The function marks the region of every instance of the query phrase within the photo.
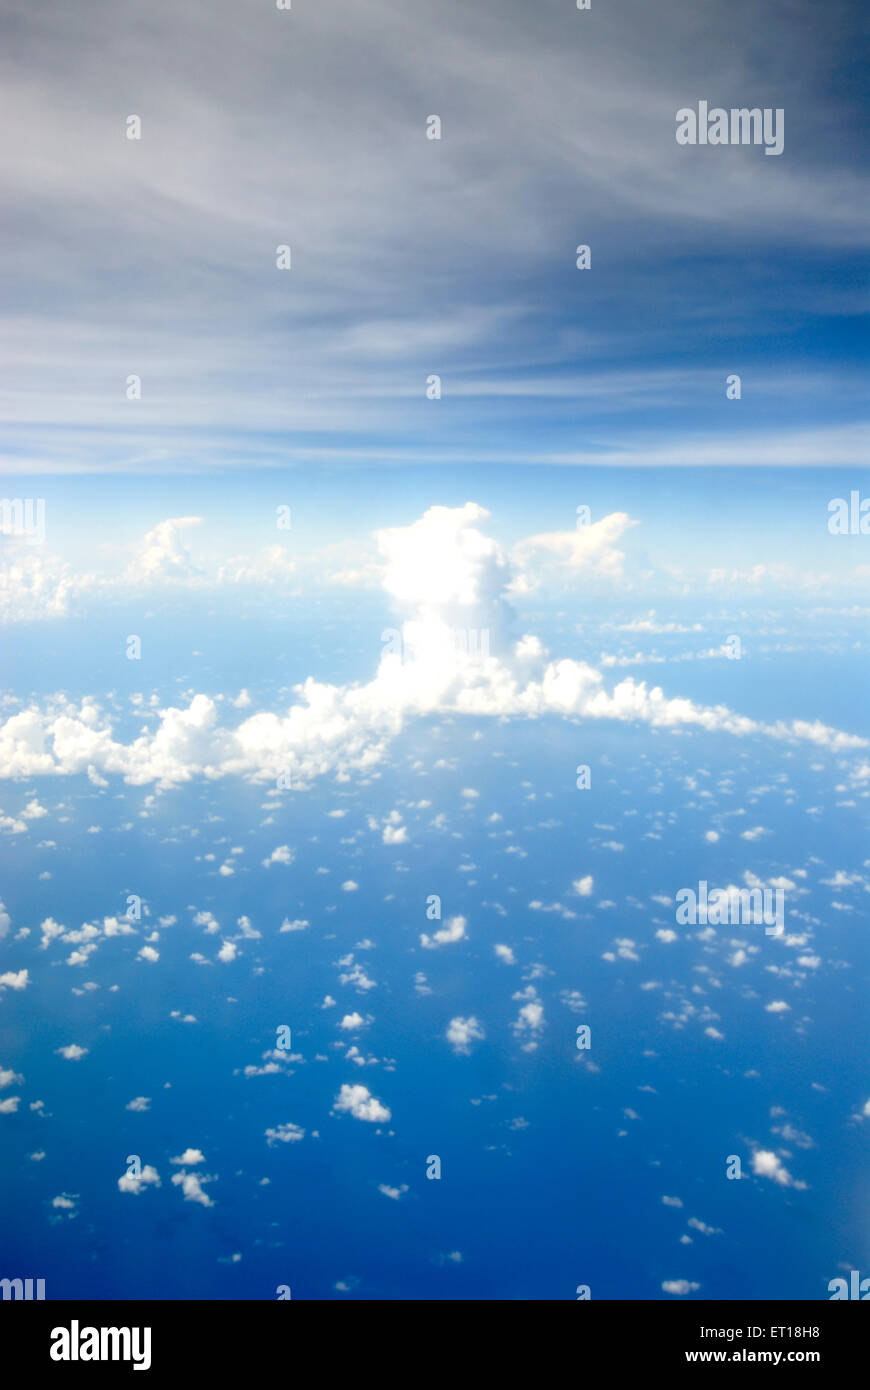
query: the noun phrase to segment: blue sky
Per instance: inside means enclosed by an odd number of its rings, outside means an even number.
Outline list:
[[[11,231],[3,322],[0,578],[0,1179],[4,1277],[45,1278],[48,1297],[293,1299],[576,1299],[823,1299],[840,1273],[870,1273],[866,1188],[870,1093],[867,1065],[870,534],[834,534],[833,501],[867,496],[865,96],[856,66],[862,24],[851,5],[732,6],[408,3],[253,5],[95,2],[83,14],[43,7],[1,16],[3,85],[18,136],[0,154]],[[674,113],[698,101],[784,110],[785,148],[678,146]],[[729,893],[782,892],[785,930],[771,937],[758,920],[680,924],[676,895],[704,881]],[[16,501],[45,506],[40,535],[6,523]]]

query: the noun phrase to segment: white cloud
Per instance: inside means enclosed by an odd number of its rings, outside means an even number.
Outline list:
[[[420,937],[421,945],[426,949],[436,949],[443,945],[456,943],[466,937],[467,920],[461,916],[456,916],[448,919],[444,927],[430,936],[424,933]]]
[[[458,1016],[450,1020],[446,1032],[446,1038],[457,1054],[469,1054],[471,1042],[482,1040],[485,1036],[485,1031],[475,1016],[464,1018]]]
[[[402,825],[398,826],[388,825],[384,827],[382,838],[384,844],[391,845],[403,844],[407,842],[408,836],[406,827]]]
[[[128,581],[152,581],[185,580],[199,575],[200,571],[194,563],[190,552],[183,539],[184,532],[203,523],[201,517],[190,516],[166,519],[146,534],[127,572]]]
[[[593,523],[578,526],[572,531],[539,533],[520,541],[513,550],[512,557],[519,571],[517,587],[521,593],[537,586],[541,574],[556,564],[564,566],[568,573],[575,574],[584,572],[615,579],[622,576],[625,554],[616,545],[625,532],[638,524],[624,512],[615,512]]]
[[[703,706],[627,677],[609,690],[600,671],[580,660],[549,660],[539,642],[526,638],[510,647],[503,639],[513,618],[504,598],[510,569],[497,544],[476,525],[488,514],[473,502],[457,508],[434,507],[409,526],[380,532],[377,539],[385,559],[384,588],[407,615],[401,630],[404,652],[385,650],[374,678],[363,685],[333,686],[310,677],[296,688],[297,702],[282,715],[259,711],[231,726],[222,719],[222,702],[196,693],[186,708],[170,706],[147,714],[152,726],[124,743],[115,736],[110,718],[88,697],[75,702],[59,696],[12,713],[0,727],[0,764],[8,778],[85,773],[118,775],[135,785],[174,786],[196,777],[238,776],[270,781],[291,765],[303,782],[333,771],[369,770],[410,720],[439,713],[522,718],[550,715],[642,722],[659,729],[687,728],[806,742],[837,752],[867,746],[867,741],[806,719],[763,724],[720,705]],[[175,545],[183,519],[154,528],[140,561],[154,572],[175,574],[186,563]],[[465,650],[455,641],[456,631],[485,630],[491,634],[491,656]],[[279,846],[264,864],[293,862],[289,846]]]
[[[376,982],[369,978],[360,963],[353,963],[353,957],[344,957],[341,963],[347,965],[348,969],[339,976],[342,985],[351,984],[359,991],[367,991],[376,987]]]
[[[391,1113],[365,1086],[343,1084],[333,1106],[335,1112],[344,1113],[348,1112],[358,1120],[380,1123],[390,1121]]]
[[[54,1050],[57,1054],[68,1060],[79,1060],[89,1053],[89,1049],[73,1043]]]
[[[494,951],[498,958],[508,965],[514,965],[516,962],[514,952],[509,946],[502,944],[495,944]]]
[[[721,1234],[721,1229],[713,1227],[697,1218],[693,1217],[688,1220],[688,1226],[708,1236]]]
[[[215,1180],[212,1176],[190,1173],[183,1169],[177,1173],[173,1175],[171,1180],[174,1185],[181,1187],[185,1201],[190,1201],[210,1208],[215,1205],[213,1201],[203,1189],[204,1184]]]
[[[170,1159],[170,1163],[177,1165],[183,1165],[187,1166],[200,1164],[205,1162],[205,1157],[200,1149],[188,1147],[180,1156]]]
[[[683,1279],[677,1280],[668,1280],[663,1282],[661,1286],[663,1291],[670,1294],[678,1296],[684,1296],[699,1289],[701,1284]]]
[[[514,1033],[519,1036],[528,1033],[535,1034],[543,1028],[544,1022],[544,1010],[542,1004],[536,1000],[522,1006],[517,1019],[512,1026]]]
[[[793,1186],[799,1189],[805,1189],[806,1184],[795,1180],[775,1152],[759,1149],[754,1152],[751,1160],[753,1173],[770,1179],[780,1186]]]
[[[276,847],[268,858],[262,860],[262,866],[268,868],[273,864],[291,865],[294,861],[294,853],[288,845],[282,845]]]
[[[151,1099],[143,1096],[139,1096],[127,1103],[125,1109],[135,1112],[147,1112],[151,1103]]]
[[[25,988],[29,982],[29,973],[27,969],[23,969],[16,972],[6,972],[0,975],[0,987],[8,987],[17,990],[21,990]]]
[[[265,1134],[270,1148],[277,1142],[287,1143],[298,1142],[305,1138],[305,1129],[293,1123],[288,1122],[266,1130]]]
[[[149,1185],[161,1187],[161,1181],[158,1172],[153,1166],[147,1164],[141,1169],[141,1174],[137,1177],[126,1174],[121,1176],[118,1180],[118,1189],[123,1193],[138,1195]]]

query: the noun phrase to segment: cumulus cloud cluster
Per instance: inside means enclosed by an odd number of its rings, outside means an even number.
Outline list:
[[[535,635],[508,636],[513,618],[508,599],[512,568],[497,543],[479,527],[489,514],[475,503],[456,508],[432,507],[411,526],[379,532],[378,541],[384,560],[384,587],[403,614],[399,649],[387,646],[371,682],[339,686],[309,678],[295,688],[296,702],[283,712],[259,711],[230,726],[224,712],[233,706],[199,692],[185,708],[170,706],[157,712],[155,725],[126,742],[116,737],[110,720],[90,697],[74,703],[62,698],[13,712],[0,727],[0,773],[14,778],[81,773],[120,776],[133,785],[155,783],[163,789],[199,777],[241,776],[253,780],[273,780],[289,769],[300,786],[323,774],[366,770],[384,757],[390,743],[412,719],[452,713],[494,717],[533,718],[546,715],[642,722],[661,729],[684,728],[803,741],[837,752],[866,746],[867,741],[808,719],[762,723],[720,705],[704,706],[627,677],[609,689],[601,672],[582,660],[551,658]],[[174,537],[152,535],[150,551],[163,566],[179,563]],[[458,641],[456,636],[489,633],[488,643]],[[290,852],[279,846],[272,859],[286,864]]]

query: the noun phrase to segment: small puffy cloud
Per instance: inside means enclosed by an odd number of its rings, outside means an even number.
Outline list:
[[[285,918],[280,928],[281,933],[295,932],[305,930],[310,924],[307,919],[297,919],[291,920]]]
[[[406,843],[408,838],[406,827],[402,825],[398,826],[386,825],[383,830],[382,840],[385,845],[396,845]]]
[[[379,1184],[378,1191],[385,1196],[398,1201],[404,1193],[408,1191],[409,1189],[407,1184],[403,1184],[399,1187],[393,1187],[386,1184]]]
[[[388,1122],[392,1114],[365,1086],[343,1084],[334,1102],[333,1111],[340,1113],[349,1113],[358,1120],[372,1122]]]
[[[776,1000],[765,1006],[765,1011],[772,1013],[783,1013],[791,1010],[787,1002],[780,1000]]]
[[[189,1166],[204,1163],[205,1159],[204,1155],[200,1149],[189,1147],[180,1155],[169,1160],[174,1165],[180,1165]]]
[[[463,916],[455,916],[447,920],[445,927],[430,936],[423,932],[420,937],[421,945],[426,949],[436,949],[442,945],[455,943],[465,938],[467,922]]]
[[[714,830],[708,830],[705,834],[705,840],[710,843],[716,843],[721,838],[718,832]]]
[[[231,941],[225,940],[222,945],[218,953],[217,959],[222,962],[227,963],[231,962],[236,958],[237,952],[237,947],[235,943]]]
[[[24,1077],[14,1072],[13,1070],[0,1067],[0,1090],[14,1084],[23,1085]]]
[[[139,957],[149,962],[153,963],[159,960],[159,952],[151,946],[143,946],[138,954]]]
[[[775,1152],[759,1149],[752,1156],[752,1170],[755,1175],[769,1178],[777,1184],[783,1186],[793,1186],[799,1189],[805,1189],[807,1184],[795,1180]]]
[[[695,1282],[691,1282],[685,1279],[669,1280],[663,1281],[661,1287],[663,1291],[669,1294],[677,1296],[684,1296],[699,1289],[701,1284]]]
[[[203,1184],[214,1180],[214,1177],[194,1173],[190,1173],[183,1169],[177,1173],[173,1175],[171,1180],[174,1185],[181,1187],[185,1201],[195,1202],[207,1207],[214,1206],[214,1202],[203,1189]]]
[[[151,1103],[151,1099],[143,1096],[138,1096],[132,1100],[126,1105],[125,1109],[131,1111],[140,1113],[145,1112],[149,1109]]]
[[[473,1016],[467,1018],[457,1017],[450,1020],[446,1032],[446,1038],[457,1054],[469,1054],[471,1043],[485,1038],[485,1031],[477,1019]]]
[[[69,1194],[63,1193],[53,1198],[51,1204],[53,1208],[60,1210],[66,1210],[70,1211],[74,1210],[78,1199],[78,1194]]]
[[[671,1197],[666,1195],[662,1197],[662,1203],[668,1207],[681,1208],[683,1207],[683,1203],[681,1199],[677,1197]]]
[[[502,944],[495,944],[494,949],[496,956],[506,964],[513,965],[516,963],[513,950],[509,946]]]
[[[348,880],[341,884],[342,891],[347,892],[353,892],[358,890],[358,884],[352,880]]]
[[[518,1036],[528,1033],[535,1034],[543,1028],[544,1018],[544,1011],[543,1006],[539,1001],[535,1000],[522,1006],[517,1019],[512,1026],[514,1033]]]
[[[288,845],[280,845],[273,850],[270,856],[261,861],[263,867],[268,868],[273,864],[280,864],[288,866],[294,862],[294,853]]]
[[[366,1021],[357,1011],[344,1016],[337,1026],[342,1029],[348,1031],[356,1030],[365,1026]]]
[[[592,875],[587,875],[577,880],[573,881],[572,886],[574,893],[579,896],[584,897],[591,896],[594,889],[594,879]]]
[[[353,963],[352,955],[343,959],[341,963],[349,968],[338,977],[343,985],[351,984],[359,991],[365,992],[376,987],[376,983],[368,976],[360,963]]]
[[[105,917],[103,924],[103,933],[106,938],[110,938],[121,935],[131,935],[136,934],[135,929],[127,921],[113,917]],[[47,941],[43,941],[43,946],[47,945]],[[43,923],[43,930],[47,924]]]
[[[757,826],[742,832],[740,838],[749,841],[754,841],[770,833],[765,827]]]
[[[67,1060],[79,1060],[89,1053],[89,1049],[85,1048],[73,1043],[54,1050],[56,1054],[61,1056]]]
[[[66,930],[65,926],[56,922],[51,916],[42,921],[40,928],[41,937],[40,948],[46,950],[53,939],[63,936]]]
[[[141,1174],[137,1177],[126,1174],[118,1179],[118,1188],[120,1192],[135,1195],[139,1195],[148,1185],[161,1186],[161,1181],[157,1170],[152,1166],[146,1164],[142,1169]]]
[[[6,972],[0,975],[0,987],[7,987],[17,990],[21,990],[25,988],[29,982],[29,973],[27,969],[23,969],[17,972]]]
[[[293,1123],[289,1122],[266,1130],[265,1135],[270,1148],[277,1142],[286,1143],[298,1142],[305,1138],[305,1129]]]
[[[20,1097],[16,1096],[12,1096],[0,1101],[0,1114],[16,1114],[20,1102]]]

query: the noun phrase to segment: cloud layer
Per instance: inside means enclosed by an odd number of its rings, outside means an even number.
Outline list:
[[[866,746],[867,741],[812,720],[760,722],[720,705],[706,707],[629,677],[608,688],[601,672],[584,661],[551,658],[535,635],[507,638],[512,616],[506,595],[512,581],[511,567],[498,545],[479,528],[489,514],[475,503],[456,508],[433,507],[409,527],[382,532],[378,538],[385,561],[384,587],[405,617],[396,643],[388,642],[372,681],[346,686],[321,683],[311,676],[295,688],[297,701],[283,713],[260,711],[230,725],[226,704],[200,692],[184,708],[168,707],[157,712],[155,726],[125,743],[115,736],[110,722],[92,698],[73,703],[62,698],[15,712],[0,727],[0,772],[10,778],[74,774],[117,775],[133,785],[155,783],[164,789],[197,777],[239,776],[265,782],[289,774],[296,787],[322,775],[367,770],[384,758],[391,742],[413,719],[449,714],[520,718],[549,716],[641,722],[662,729],[691,728],[740,736],[757,735],[805,742],[838,753]],[[287,863],[284,846],[272,858]]]

